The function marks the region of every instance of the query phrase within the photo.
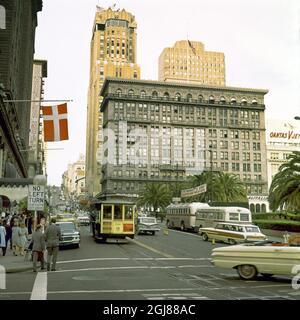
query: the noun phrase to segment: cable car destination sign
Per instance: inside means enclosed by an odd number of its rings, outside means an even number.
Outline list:
[[[38,185],[29,185],[28,188],[28,197],[27,210],[43,211],[44,209],[44,194],[45,196],[44,190],[44,186]]]
[[[207,184],[203,184],[203,185],[198,186],[194,188],[182,190],[181,193],[181,197],[189,197],[197,195],[203,193],[207,191]]]

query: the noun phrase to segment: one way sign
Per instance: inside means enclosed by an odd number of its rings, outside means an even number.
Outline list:
[[[28,197],[27,210],[31,210],[42,211],[44,210],[44,186],[36,185],[29,185],[28,188]]]

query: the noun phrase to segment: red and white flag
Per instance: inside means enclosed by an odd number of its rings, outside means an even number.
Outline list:
[[[55,141],[68,140],[68,131],[67,108],[67,104],[65,103],[60,105],[46,106],[42,106],[43,110],[44,132],[44,142],[51,141]]]

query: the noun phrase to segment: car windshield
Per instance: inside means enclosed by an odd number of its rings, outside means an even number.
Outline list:
[[[60,226],[61,231],[75,231],[75,225],[72,223],[61,223],[63,224],[58,224],[59,228]]]
[[[252,226],[246,226],[245,228],[247,233],[248,231],[249,233],[254,232],[259,233],[260,231],[258,227]]]
[[[156,218],[140,218],[140,223],[156,223]]]

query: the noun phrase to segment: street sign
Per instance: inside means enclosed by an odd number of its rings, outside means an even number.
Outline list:
[[[197,195],[203,193],[207,191],[207,185],[205,184],[198,186],[194,188],[182,190],[181,193],[181,197],[189,197]]]
[[[43,211],[44,209],[44,186],[38,185],[29,185],[28,188],[28,195],[27,210]]]

